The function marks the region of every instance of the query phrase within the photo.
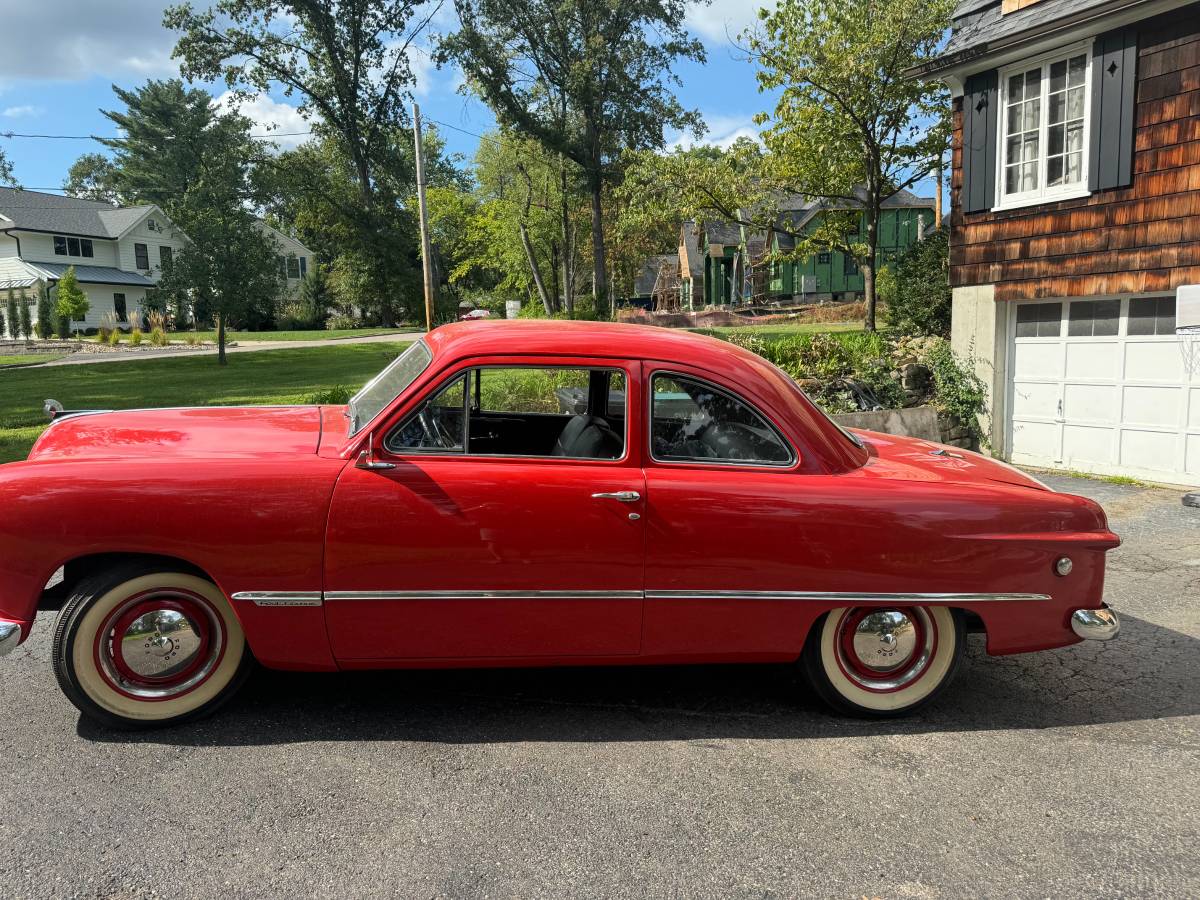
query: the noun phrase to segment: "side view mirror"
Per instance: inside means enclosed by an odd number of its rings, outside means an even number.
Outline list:
[[[360,451],[355,464],[356,468],[367,470],[388,470],[396,468],[395,464],[376,460],[374,456],[374,449],[373,433],[369,433],[367,437],[364,449]]]

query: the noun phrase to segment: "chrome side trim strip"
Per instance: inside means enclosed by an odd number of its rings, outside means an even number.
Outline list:
[[[616,591],[583,590],[571,591],[521,590],[467,591],[452,590],[448,591],[331,591],[323,593],[326,600],[427,600],[483,599],[643,599],[643,592],[638,590]]]
[[[668,591],[645,591],[645,599],[722,599],[765,600],[890,602],[905,603],[938,602],[972,603],[983,602],[1045,601],[1051,599],[1050,595],[1034,593],[890,593],[850,592],[764,591],[703,591],[672,590]]]
[[[1040,602],[1050,600],[1051,595],[1036,593],[912,593],[780,591],[684,590],[649,591],[625,590],[614,591],[584,590],[573,591],[521,590],[468,591],[458,590],[432,591],[382,591],[281,592],[261,591],[238,592],[232,595],[234,600],[249,601],[261,607],[321,606],[323,601],[349,600],[354,601],[519,599],[579,600],[592,599],[615,600],[659,600],[682,599],[707,600],[747,600],[870,603],[913,603]]]
[[[267,591],[249,591],[233,593],[232,598],[239,601],[250,601],[260,607],[313,607],[322,605],[322,594],[319,590],[314,592],[292,591],[277,592]]]

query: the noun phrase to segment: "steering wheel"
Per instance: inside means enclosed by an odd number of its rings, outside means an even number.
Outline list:
[[[444,430],[437,419],[432,413],[430,406],[424,406],[418,414],[418,420],[425,435],[428,446],[433,447],[449,448],[455,445],[453,437]]]

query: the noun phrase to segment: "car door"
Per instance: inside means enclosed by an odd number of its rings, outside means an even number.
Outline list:
[[[367,665],[382,660],[580,657],[636,654],[640,649],[644,556],[644,477],[640,465],[639,369],[628,364],[565,359],[528,361],[513,359],[462,363],[395,418],[374,450],[376,462],[393,468],[347,468],[336,486],[331,506],[326,552],[325,609],[334,656],[342,663]],[[553,381],[565,372],[608,372],[614,406],[601,426],[621,435],[620,453],[609,447],[605,458],[577,458],[556,448],[556,438],[577,415]],[[529,391],[533,382],[537,409],[504,409],[522,405],[510,397]],[[516,373],[511,384],[488,391],[491,374]],[[516,430],[512,421],[523,417],[530,427]]]
[[[822,550],[797,538],[797,520],[820,533],[817,507],[808,508],[796,488],[813,484],[812,477],[797,478],[798,453],[755,396],[751,385],[723,384],[715,374],[688,367],[646,364],[643,389],[648,426],[645,465],[647,484],[647,548],[643,654],[658,659],[774,659],[795,649],[796,635],[803,635],[811,618],[808,605],[765,598],[762,591],[795,587],[790,578],[797,568],[821,565]]]

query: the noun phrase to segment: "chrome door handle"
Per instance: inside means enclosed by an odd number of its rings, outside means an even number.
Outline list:
[[[630,490],[625,491],[592,493],[591,497],[595,499],[611,499],[626,503],[633,503],[638,501],[642,498],[639,492]]]

